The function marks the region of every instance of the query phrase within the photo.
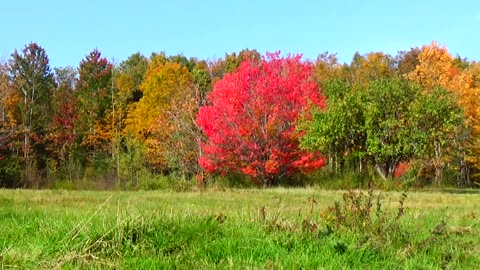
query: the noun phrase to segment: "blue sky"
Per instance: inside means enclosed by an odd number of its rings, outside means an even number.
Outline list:
[[[186,56],[207,59],[223,57],[225,53],[235,52],[245,48],[256,49],[261,52],[280,50],[284,53],[302,53],[306,59],[315,59],[319,53],[326,51],[337,53],[341,62],[349,62],[356,51],[363,53],[374,51],[383,51],[391,54],[435,41],[447,46],[452,54],[458,54],[473,60],[480,60],[480,1],[411,0],[397,1],[360,1],[347,0],[313,1],[250,0],[240,1],[229,0],[221,1],[209,0],[129,1],[85,0],[81,1],[55,0],[36,1],[32,0],[3,0],[0,11],[2,22],[0,34],[0,61],[5,61],[15,49],[21,50],[25,44],[34,41],[41,45],[49,55],[51,66],[77,66],[82,58],[95,48],[99,49],[105,57],[118,63],[137,51],[147,56],[154,52],[165,51],[168,55],[182,53]]]

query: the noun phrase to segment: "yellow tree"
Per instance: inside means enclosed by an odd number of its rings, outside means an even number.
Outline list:
[[[466,174],[466,184],[470,183],[468,167],[472,167],[476,172],[480,171],[480,142],[478,138],[480,134],[480,127],[479,123],[480,113],[480,88],[475,83],[475,77],[473,73],[476,69],[462,69],[455,64],[455,60],[450,54],[445,46],[441,46],[434,41],[431,44],[423,46],[421,52],[418,57],[418,64],[414,70],[406,75],[409,79],[418,83],[428,92],[438,86],[445,88],[457,94],[459,98],[459,105],[463,108],[467,126],[466,130],[467,134],[465,152],[460,147],[460,151],[463,157],[462,160],[466,162],[467,171]],[[462,169],[464,164],[460,164]]]
[[[476,183],[480,183],[480,63],[475,62],[470,65],[470,67],[464,72],[472,76],[471,77],[473,87],[469,89],[465,89],[463,93],[464,98],[462,100],[462,104],[465,108],[469,123],[469,124],[472,129],[472,141],[468,157],[470,163],[474,164],[473,179]]]
[[[336,79],[340,79],[341,75],[342,67],[343,66],[338,63],[338,59],[336,54],[331,54],[327,51],[320,54],[315,62],[315,64],[313,72],[313,76],[315,80],[322,90],[327,82]]]
[[[446,88],[452,90],[452,84],[457,78],[460,72],[454,64],[452,57],[445,46],[441,46],[435,42],[430,43],[432,44],[422,46],[421,52],[418,56],[418,63],[414,70],[406,75],[409,79],[415,81],[427,90],[431,90],[436,86],[441,86]]]
[[[143,141],[147,148],[147,154],[148,162],[158,171],[164,171],[168,165],[165,156],[167,142],[174,128],[168,117],[177,101],[185,97],[192,88],[192,77],[187,68],[177,63],[157,61],[151,61],[148,68],[140,88],[143,94],[142,98],[130,108],[126,121],[125,132],[133,134]]]
[[[365,55],[361,55],[357,53],[353,56],[352,62],[349,68],[350,70],[351,81],[360,87],[367,87],[370,82],[376,80],[380,78],[389,78],[394,75],[393,64],[393,58],[389,55],[382,52],[372,52]]]
[[[473,79],[472,77],[473,81],[474,87],[480,88],[480,62],[477,62],[475,61],[471,63],[469,67],[469,71],[472,73]]]

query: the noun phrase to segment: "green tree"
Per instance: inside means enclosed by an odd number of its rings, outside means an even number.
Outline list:
[[[206,64],[202,65],[204,63],[201,63],[194,67],[192,74],[194,83],[198,88],[203,95],[211,91],[213,86],[212,85],[212,79],[207,69],[207,68]]]
[[[148,59],[140,53],[135,53],[127,58],[126,60],[120,63],[115,72],[115,86],[118,90],[118,94],[119,96],[117,100],[122,104],[127,105],[139,101],[142,96],[142,91],[140,90],[140,86],[142,82],[148,66]]]
[[[177,63],[187,68],[189,71],[190,72],[192,71],[196,64],[196,62],[194,58],[187,59],[183,54],[177,54],[179,55],[169,56],[167,59],[167,61],[173,63]]]
[[[419,92],[419,87],[410,84],[405,80],[395,78],[371,81],[364,94],[366,99],[363,105],[364,118],[365,124],[363,128],[366,135],[366,146],[367,154],[379,175],[384,179],[392,177],[395,169],[401,160],[409,160],[413,153],[408,141],[409,133],[409,125],[416,125],[409,122],[409,107]]]
[[[112,103],[113,99],[112,74],[113,65],[107,59],[102,57],[100,52],[96,48],[82,60],[78,69],[79,77],[76,84],[78,120],[76,126],[82,148],[82,152],[89,161],[93,161],[98,153],[109,153],[112,131],[112,127],[111,123],[112,119]]]
[[[394,77],[371,81],[365,89],[352,87],[348,83],[336,81],[327,83],[324,92],[327,97],[326,109],[322,111],[314,111],[312,117],[303,119],[299,129],[305,133],[301,140],[302,148],[321,151],[330,157],[330,162],[341,163],[345,160],[355,160],[362,167],[362,160],[366,161],[375,168],[381,178],[386,179],[391,178],[400,161],[408,161],[415,158],[429,163],[431,159],[437,171],[437,181],[441,181],[441,173],[445,164],[451,160],[448,155],[444,155],[441,151],[447,151],[455,145],[460,143],[457,138],[462,122],[462,114],[453,95],[440,88],[429,92],[422,91],[422,88],[399,77]]]
[[[34,181],[38,180],[36,169],[45,167],[45,144],[44,139],[47,131],[47,127],[51,120],[52,112],[51,99],[51,95],[55,85],[52,73],[49,64],[49,59],[44,49],[35,43],[29,43],[20,53],[16,51],[12,54],[12,58],[9,62],[9,74],[12,85],[20,99],[17,104],[20,117],[18,120],[22,142],[21,151],[23,155],[24,173],[24,186],[32,186],[38,184]]]
[[[441,87],[436,87],[428,93],[424,92],[410,104],[410,130],[408,138],[411,142],[415,156],[424,162],[428,163],[427,166],[432,166],[435,170],[434,182],[437,184],[442,184],[442,179],[444,167],[449,163],[458,163],[461,165],[462,159],[451,154],[456,153],[457,147],[464,142],[459,141],[461,131],[465,124],[462,110],[459,106],[457,97],[452,92]]]
[[[213,83],[215,83],[223,78],[226,74],[235,70],[240,66],[240,63],[246,60],[252,60],[257,61],[261,60],[261,56],[259,52],[255,50],[244,49],[238,53],[238,54],[234,52],[230,54],[225,54],[225,57],[222,59],[218,59],[209,63],[209,67],[212,80]]]
[[[336,170],[347,159],[356,162],[361,171],[364,161],[368,161],[376,170],[381,177],[386,179],[392,176],[395,168],[402,159],[408,159],[411,155],[406,141],[409,106],[419,89],[410,85],[406,81],[396,78],[387,78],[370,82],[365,89],[354,87],[348,83],[340,81],[332,81],[327,83],[324,91],[327,97],[327,103],[325,111],[315,111],[312,119],[304,120],[301,126],[301,130],[305,131],[305,135],[302,139],[302,147],[311,150],[319,150],[329,155],[330,162],[334,162]]]
[[[317,110],[311,115],[301,121],[299,129],[306,132],[305,136],[301,137],[302,146],[307,149],[319,151],[328,157],[330,168],[337,172],[342,169],[347,162],[358,162],[360,172],[362,169],[362,157],[366,155],[365,143],[366,135],[364,129],[364,113],[362,105],[362,97],[358,92],[352,91],[352,87],[350,83],[344,80],[332,80],[324,83],[323,92],[326,97],[326,106],[324,110]]]

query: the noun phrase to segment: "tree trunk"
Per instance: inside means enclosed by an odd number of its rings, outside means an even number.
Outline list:
[[[385,166],[380,166],[377,162],[375,165],[375,168],[380,177],[384,180],[387,180],[387,175],[386,171]]]
[[[397,157],[395,158],[390,158],[389,161],[388,161],[384,163],[380,163],[376,162],[375,164],[375,168],[377,172],[383,180],[386,180],[393,177],[396,168],[401,158]]]
[[[434,163],[435,173],[434,183],[438,185],[441,184],[443,176],[443,167],[444,167],[441,160],[442,154],[442,148],[439,142],[435,142],[434,144],[435,154],[435,159]]]
[[[360,156],[359,161],[359,172],[361,175],[362,171],[362,159]]]

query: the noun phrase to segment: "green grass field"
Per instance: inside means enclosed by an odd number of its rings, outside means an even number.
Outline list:
[[[402,208],[399,202],[403,195],[399,192],[381,192],[381,200],[368,200],[367,196],[349,198],[358,199],[355,203],[342,200],[343,191],[330,191],[315,189],[275,189],[212,190],[178,193],[165,191],[113,192],[49,190],[43,191],[17,190],[0,190],[0,265],[6,269],[90,269],[94,268],[109,269],[320,269],[477,269],[480,264],[480,193],[474,190],[462,193],[454,191],[409,192]],[[369,210],[367,216],[360,214],[365,208]],[[340,202],[335,209],[335,201]]]

